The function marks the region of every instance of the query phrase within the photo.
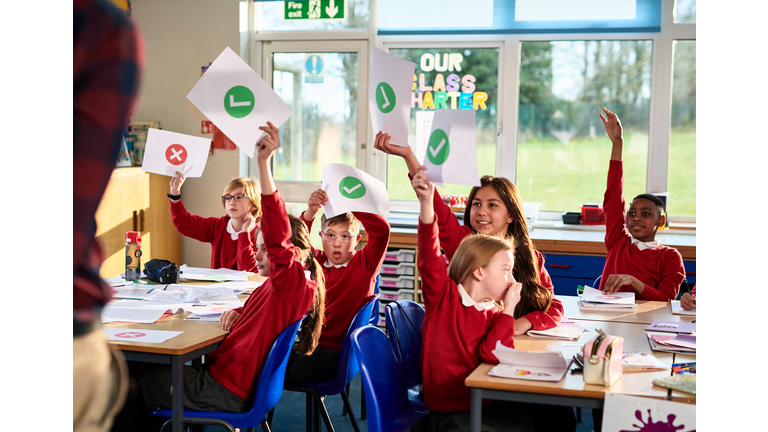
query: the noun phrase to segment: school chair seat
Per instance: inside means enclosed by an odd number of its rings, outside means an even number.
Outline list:
[[[251,430],[261,424],[264,431],[270,431],[269,424],[265,416],[278,402],[282,394],[287,363],[290,351],[303,318],[290,325],[279,334],[272,347],[256,384],[253,407],[247,412],[241,413],[218,412],[183,410],[183,422],[189,424],[205,424],[222,426],[231,432],[235,432],[235,428]],[[172,422],[172,409],[161,409],[151,412],[152,416],[169,418],[161,428],[161,432],[170,429]]]
[[[359,362],[351,346],[351,335],[353,331],[368,324],[371,320],[371,311],[379,298],[379,294],[375,294],[356,314],[348,330],[339,353],[336,376],[331,382],[302,382],[285,386],[285,390],[307,393],[307,430],[319,430],[319,423],[318,410],[329,432],[334,431],[332,424],[323,400],[327,396],[341,394],[345,410],[348,414],[355,432],[360,432],[345,387],[359,374]]]
[[[424,308],[418,303],[407,300],[401,300],[389,303],[385,307],[385,319],[387,331],[393,352],[399,363],[403,365],[408,398],[414,410],[424,412],[428,411],[423,400],[423,378],[420,364],[422,345],[422,337],[421,333],[425,312]]]
[[[409,431],[412,425],[427,412],[414,410],[407,396],[406,380],[402,363],[398,361],[392,346],[383,331],[376,327],[368,325],[354,331],[352,335],[352,346],[359,359],[363,388],[368,400],[368,432],[400,432]]]
[[[368,324],[372,325],[377,326],[379,322],[380,316],[380,303],[379,299],[376,299],[374,306],[371,311],[371,318]],[[361,419],[365,420],[367,417],[367,415],[365,395],[361,387]],[[380,294],[380,274],[377,275],[374,291],[376,295]],[[349,382],[346,386],[346,392],[349,396],[350,386]],[[345,410],[343,414],[346,414],[346,410]]]

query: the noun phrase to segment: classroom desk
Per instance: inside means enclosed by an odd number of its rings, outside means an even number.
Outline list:
[[[589,311],[580,310],[578,296],[569,296],[557,295],[556,297],[562,302],[564,310],[564,318],[579,320],[602,321],[606,321],[649,325],[655,320],[662,320],[682,322],[690,322],[696,319],[696,316],[686,315],[676,315],[672,313],[669,302],[650,301],[642,300],[636,300],[638,305],[634,312]]]
[[[652,384],[653,379],[671,376],[671,364],[675,362],[673,353],[653,352],[654,356],[669,366],[667,371],[625,373],[611,388],[595,385],[588,385],[584,383],[582,374],[572,374],[568,372],[560,382],[542,382],[493,377],[487,375],[493,365],[483,363],[470,374],[464,382],[471,389],[471,431],[480,431],[483,399],[492,399],[602,409],[606,392],[648,397],[695,404],[695,396],[658,387]],[[624,351],[652,352],[644,329],[646,324],[582,320],[577,323],[588,330],[576,341],[557,340],[519,336],[515,337],[515,349],[527,351],[566,350],[574,350],[576,346],[581,346],[597,334],[596,329],[601,329],[609,334],[622,336],[624,340]]]
[[[113,341],[109,341],[110,345],[120,349],[127,360],[172,365],[172,383],[174,390],[172,399],[173,421],[173,432],[179,432],[183,430],[182,418],[183,404],[183,386],[182,371],[184,363],[214,351],[229,332],[222,331],[219,322],[200,322],[183,320],[190,312],[182,312],[162,319],[152,324],[144,324],[117,322],[104,324],[104,327],[154,330],[181,331],[184,332],[162,343],[144,343]]]

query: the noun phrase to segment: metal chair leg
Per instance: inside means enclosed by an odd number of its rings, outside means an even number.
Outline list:
[[[350,383],[347,383],[344,391],[348,397],[350,390]],[[343,406],[342,416],[346,416],[347,413],[346,406]]]
[[[366,421],[367,417],[367,411],[365,395],[364,390],[362,387],[362,382],[361,385],[361,419]]]
[[[341,394],[344,404],[346,408],[349,413],[349,417],[355,432],[360,432],[360,430],[358,426],[348,397],[346,393],[347,392],[341,392]]]

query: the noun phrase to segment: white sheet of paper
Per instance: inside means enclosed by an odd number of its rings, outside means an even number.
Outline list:
[[[690,311],[683,309],[679,300],[673,300],[670,302],[670,306],[673,314],[680,315],[690,315],[694,316],[696,315],[696,311],[695,309]]]
[[[157,343],[162,343],[184,332],[180,331],[147,330],[143,329],[114,328],[104,328],[108,340],[126,342]]]
[[[505,346],[499,340],[493,353],[501,362],[489,371],[489,375],[493,376],[518,379],[555,382],[560,381],[567,371],[572,361],[572,356],[577,352],[578,348],[574,347],[550,351],[520,351]]]
[[[480,186],[477,162],[476,147],[475,110],[439,110],[434,113],[430,135],[425,150],[417,149],[417,154],[425,154],[424,159],[420,162],[427,168],[425,172],[431,182],[441,186],[445,183],[472,186]]]
[[[201,177],[205,167],[210,149],[211,139],[198,137],[159,129],[148,128],[146,147],[142,167],[142,171],[174,177],[178,171],[185,177]]]
[[[186,284],[182,285],[178,284],[171,284],[163,291],[158,291],[149,296],[148,300],[172,304],[173,303],[205,303],[217,301],[227,301],[235,299],[237,295],[246,292],[247,289],[221,287],[220,284],[202,286]]]
[[[269,120],[278,128],[292,115],[292,111],[264,80],[228,46],[208,68],[186,97],[231,140],[250,157],[254,156],[257,144],[265,134],[259,127],[265,126]]]
[[[211,269],[194,267],[190,267],[184,264],[180,268],[180,276],[189,280],[199,280],[219,282],[230,281],[235,281],[248,282],[247,272],[223,268],[221,269]]]
[[[381,131],[391,135],[390,143],[399,146],[405,147],[408,143],[409,123],[411,104],[413,78],[415,70],[415,63],[401,59],[375,47],[372,48],[369,78],[369,110],[371,114],[372,126],[374,133]]]
[[[142,284],[129,283],[122,287],[117,287],[113,286],[113,298],[118,299],[130,299],[139,300],[144,299],[151,295],[155,291],[164,289],[164,285],[153,285],[149,286]]]
[[[389,198],[385,183],[356,168],[342,164],[327,164],[323,171],[322,180],[322,188],[328,195],[328,202],[324,207],[324,212],[327,218],[353,211],[357,211],[377,214],[386,218],[390,218]]]
[[[581,296],[581,300],[585,302],[614,304],[619,305],[635,304],[635,292],[618,292],[608,295],[606,295],[601,291],[586,285]]]
[[[557,327],[541,330],[530,330],[526,333],[532,337],[552,338],[557,339],[574,340],[578,340],[581,335],[584,331],[584,328],[574,321],[562,321]]]
[[[237,301],[224,301],[210,302],[204,305],[198,304],[185,304],[183,309],[197,315],[203,316],[210,315],[220,315],[225,311],[244,306],[245,302]]]
[[[163,307],[144,307],[126,306],[119,303],[109,303],[102,309],[101,316],[101,323],[116,322],[145,323],[154,323],[167,313],[172,315],[175,311],[167,305]]]
[[[696,430],[696,405],[642,397],[606,392],[604,401],[602,431],[609,432],[652,430],[670,430],[689,431]],[[658,424],[662,427],[653,428],[653,424]]]

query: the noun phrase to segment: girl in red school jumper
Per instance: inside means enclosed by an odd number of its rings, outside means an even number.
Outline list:
[[[268,122],[269,127],[261,127],[269,134],[261,142],[257,156],[262,186],[263,223],[266,227],[257,234],[258,252],[256,256],[259,274],[269,278],[249,297],[244,306],[222,314],[221,327],[230,332],[217,349],[207,357],[205,365],[184,367],[184,409],[214,411],[245,412],[252,406],[255,388],[254,384],[277,336],[289,325],[307,314],[299,331],[299,347],[309,354],[317,345],[323,322],[325,286],[321,267],[311,255],[311,246],[306,225],[297,218],[286,214],[284,201],[277,191],[271,174],[269,160],[280,145],[278,129]],[[136,376],[144,400],[149,407],[171,407],[171,370],[169,366],[144,363],[131,364],[132,375]],[[124,415],[115,422],[117,430],[146,430],[127,424],[137,421],[137,412],[134,407],[133,416]]]
[[[555,327],[561,322],[564,311],[562,304],[554,295],[553,283],[544,265],[544,257],[539,251],[535,250],[529,237],[527,223],[522,206],[522,199],[515,185],[504,177],[482,176],[480,187],[474,187],[470,192],[464,217],[464,225],[460,224],[457,218],[435,190],[433,204],[438,226],[440,243],[447,258],[452,259],[459,245],[465,237],[475,234],[484,234],[502,238],[513,239],[516,246],[514,276],[523,285],[521,299],[515,311],[515,335],[521,335],[532,329],[538,330]],[[421,166],[409,147],[399,147],[389,143],[390,135],[379,132],[376,137],[375,148],[386,153],[403,157],[409,170],[409,176],[413,177],[417,174]]]
[[[258,198],[260,185],[252,178],[235,178],[226,186],[222,199],[222,204],[228,215],[220,217],[203,217],[191,214],[186,209],[181,200],[181,188],[186,178],[178,172],[170,181],[170,191],[169,195],[172,220],[178,231],[182,234],[202,242],[211,243],[212,248],[211,261],[211,269],[224,268],[256,272],[255,256],[255,231],[261,218],[261,208]]]
[[[521,303],[522,283],[516,281],[513,272],[515,261],[514,240],[482,234],[467,236],[456,249],[447,271],[440,251],[441,243],[438,238],[439,215],[435,212],[433,202],[434,187],[422,171],[412,179],[420,204],[417,265],[422,278],[422,289],[426,313],[422,328],[423,344],[421,364],[424,381],[424,401],[431,412],[415,424],[411,431],[442,431],[467,430],[469,421],[470,390],[463,382],[481,363],[499,364],[493,352],[498,341],[508,347],[514,347],[515,313]],[[545,407],[540,405],[503,402],[484,403],[483,416],[483,430],[516,431],[574,431],[576,424],[572,409],[568,407]]]

